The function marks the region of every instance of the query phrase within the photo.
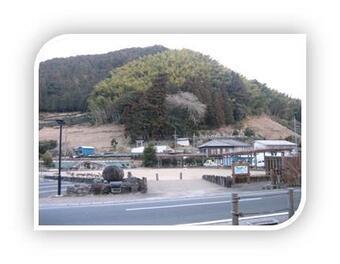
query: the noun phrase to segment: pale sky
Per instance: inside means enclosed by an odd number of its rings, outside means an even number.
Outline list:
[[[58,57],[65,57],[90,54],[100,54],[121,49],[133,47],[145,47],[155,45],[162,45],[171,49],[180,49],[185,48],[200,52],[211,57],[223,65],[243,75],[248,79],[256,79],[262,83],[266,83],[268,87],[301,99],[305,97],[306,87],[306,36],[303,34],[72,34],[68,35],[62,35],[52,39],[43,46],[38,54],[36,63]]]

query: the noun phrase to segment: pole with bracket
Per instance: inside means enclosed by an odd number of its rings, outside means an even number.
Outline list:
[[[65,123],[64,120],[58,119],[56,121],[60,127],[60,131],[59,144],[59,158],[58,175],[58,196],[62,195],[61,194],[61,159],[62,143],[62,127]]]

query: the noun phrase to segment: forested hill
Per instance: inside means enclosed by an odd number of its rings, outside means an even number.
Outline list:
[[[140,58],[147,55],[154,54],[167,50],[165,47],[157,45],[152,47],[140,48],[134,48],[124,49],[100,55],[85,55],[66,58],[59,58],[53,59],[40,63],[39,72],[39,104],[40,111],[53,111],[57,112],[72,111],[87,111],[87,99],[95,84],[108,77],[111,70],[133,60]]]
[[[126,134],[133,140],[139,137],[150,139],[170,138],[173,134],[175,129],[182,136],[190,136],[196,131],[204,129],[210,129],[236,123],[251,115],[258,115],[265,113],[282,120],[290,120],[295,116],[299,121],[301,117],[301,101],[290,97],[271,89],[255,80],[249,80],[237,73],[221,65],[210,57],[194,51],[184,49],[182,50],[170,50],[138,59],[130,62],[121,67],[112,70],[110,77],[100,82],[92,92],[88,100],[89,108],[92,114],[100,124],[113,122],[125,124]]]

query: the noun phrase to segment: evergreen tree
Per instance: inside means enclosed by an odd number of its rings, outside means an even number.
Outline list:
[[[143,154],[143,166],[147,167],[151,167],[157,164],[156,149],[153,144],[150,144],[144,149]]]
[[[166,92],[167,74],[160,74],[154,79],[152,87],[147,90],[145,94],[143,102],[145,111],[145,127],[149,138],[160,139],[164,137],[164,130],[166,127],[166,109],[165,102],[166,96]]]

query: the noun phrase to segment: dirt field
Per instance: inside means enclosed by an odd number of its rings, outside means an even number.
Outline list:
[[[112,151],[111,142],[112,138],[114,138],[118,141],[117,150],[126,151],[126,147],[128,143],[124,136],[124,126],[118,125],[109,124],[107,125],[96,126],[86,125],[81,125],[65,126],[63,129],[63,142],[66,142],[64,148],[73,148],[78,147],[82,145],[88,146],[92,146],[96,147],[97,151]],[[59,127],[45,127],[39,131],[39,140],[59,140]]]
[[[201,180],[203,175],[231,176],[232,172],[231,169],[219,168],[159,168],[161,169],[153,168],[138,168],[134,169],[124,169],[124,174],[126,178],[129,171],[133,176],[141,178],[146,177],[148,181],[156,181],[156,174],[157,172],[160,181],[164,180],[167,181],[175,181],[179,180],[180,174],[182,171],[182,177],[183,181],[188,180]],[[62,175],[69,176],[73,175],[77,177],[77,174],[85,175],[90,174],[97,175],[101,175],[102,170],[98,170],[84,171],[85,170],[77,171],[62,171]],[[53,169],[51,170],[42,172],[41,175],[57,175],[57,169]],[[266,173],[263,171],[259,171],[251,170],[251,175],[263,175]]]
[[[135,169],[127,169],[123,171],[126,176],[128,172],[131,172],[133,176],[140,177],[147,177],[148,181],[152,181],[156,179],[156,174],[157,172],[160,180],[178,180],[180,176],[180,171],[182,174],[183,180],[197,180],[202,179],[202,175],[210,175],[227,176],[231,176],[232,172],[231,169],[217,168],[168,168],[170,169],[164,168],[158,169],[140,168]],[[263,175],[265,171],[251,171],[251,175]]]

